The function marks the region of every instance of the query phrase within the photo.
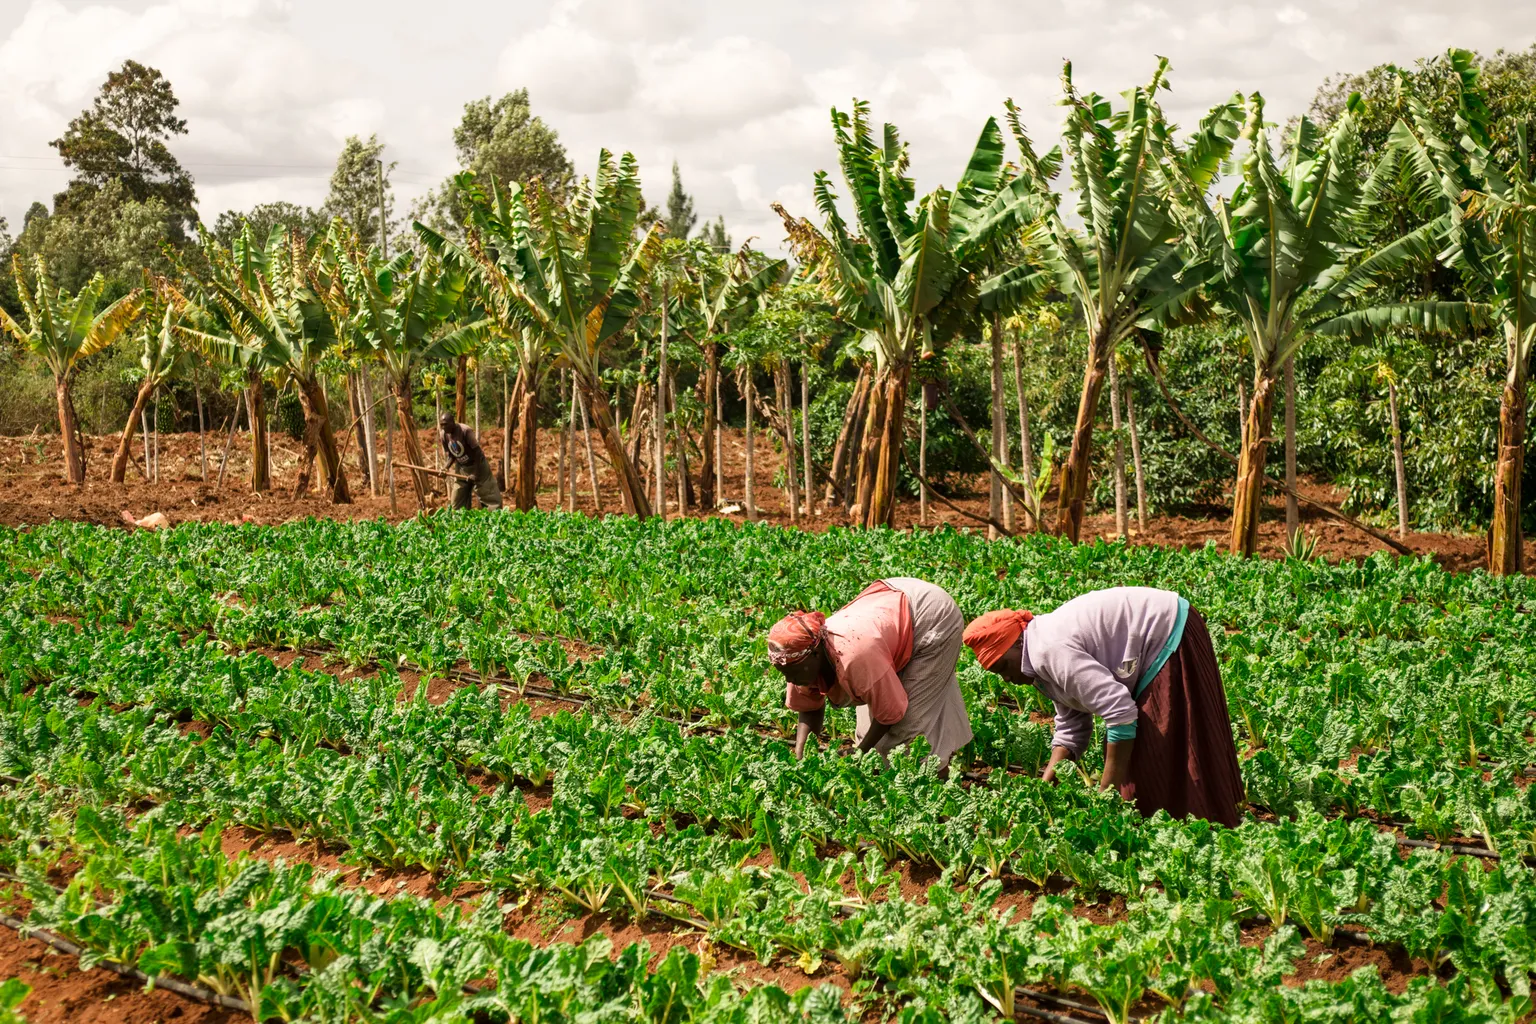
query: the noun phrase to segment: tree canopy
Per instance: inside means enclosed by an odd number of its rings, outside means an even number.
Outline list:
[[[67,211],[83,205],[114,180],[121,182],[125,199],[142,204],[158,199],[167,211],[173,236],[181,239],[185,227],[195,223],[196,196],[192,178],[168,148],[171,137],[187,133],[186,121],[174,115],[179,103],[168,80],[156,69],[128,59],[118,71],[110,72],[92,105],[72,120],[61,137],[51,142],[66,166],[77,172],[64,191],[55,196],[55,212]]]

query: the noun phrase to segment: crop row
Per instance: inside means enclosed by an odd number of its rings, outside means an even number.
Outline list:
[[[919,573],[946,585],[970,613],[1001,603],[1043,608],[1095,586],[1151,582],[1186,593],[1214,622],[1250,800],[1282,814],[1372,811],[1435,839],[1477,834],[1511,854],[1532,852],[1536,828],[1521,791],[1530,757],[1536,682],[1527,669],[1536,641],[1529,581],[1450,576],[1424,563],[1379,559],[1352,566],[1239,562],[1207,552],[1183,554],[1111,547],[1065,547],[1041,537],[1024,544],[989,545],[963,534],[869,537],[837,531],[820,537],[710,523],[653,525],[552,516],[511,516],[405,525],[303,523],[276,532],[210,526],[161,535],[111,533],[64,525],[6,537],[9,604],[34,613],[210,633],[232,645],[322,646],[355,663],[399,662],[432,672],[465,662],[482,672],[586,694],[613,708],[699,716],[723,728],[782,728],[788,721],[762,663],[762,632],[784,606],[833,606],[878,573]],[[1043,755],[1045,736],[1008,705],[1045,711],[1035,690],[1009,688],[967,658],[961,674],[978,739],[968,754],[981,764],[1033,769]]]
[[[907,915],[930,913],[874,894],[889,886],[889,865],[902,857],[941,865],[947,877],[929,896],[940,908],[958,884],[983,894],[1000,879],[1070,883],[1079,900],[1120,892],[1129,901],[1126,917],[1103,926],[1072,919],[1072,942],[1096,942],[1095,964],[1128,935],[1163,934],[1182,921],[1231,940],[1217,952],[1155,941],[1115,970],[1139,996],[1150,990],[1173,1005],[1243,962],[1237,924],[1259,913],[1327,942],[1339,924],[1359,925],[1436,967],[1444,963],[1493,987],[1522,985],[1534,962],[1524,954],[1536,932],[1529,871],[1508,863],[1487,874],[1439,854],[1400,859],[1392,840],[1359,821],[1251,822],[1232,832],[1163,820],[1145,824],[1127,809],[1079,787],[1053,788],[1006,775],[968,791],[901,756],[888,774],[876,758],[811,758],[799,765],[756,735],[684,736],[666,722],[620,724],[559,714],[534,720],[520,704],[504,711],[498,696],[462,689],[445,705],[399,700],[399,682],[384,675],[345,683],[253,655],[233,658],[209,641],[156,645],[149,631],[24,624],[11,619],[42,658],[8,669],[3,770],[82,791],[110,804],[154,800],[178,824],[232,821],[337,843],[360,863],[381,866],[415,864],[505,889],[543,888],[591,911],[622,907],[637,916],[657,911],[647,894],[661,886],[715,938],[769,959],[782,950],[812,965],[825,955],[861,971],[862,960],[848,940],[867,926],[885,935]],[[462,777],[468,768],[504,781],[553,782],[552,806],[535,815],[513,789],[482,794]],[[1104,1006],[1108,990],[1095,978],[1046,972],[1033,981],[1081,988]],[[784,872],[742,872],[741,863],[766,848],[779,867],[805,876],[806,889]],[[1049,899],[1037,901],[1029,927],[1054,936]],[[969,927],[984,934],[1006,923],[972,910]],[[179,726],[191,717],[214,726],[206,740]],[[1068,949],[1060,963],[1084,963]]]

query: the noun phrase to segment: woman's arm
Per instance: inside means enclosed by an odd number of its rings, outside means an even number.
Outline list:
[[[862,752],[874,749],[879,742],[889,731],[891,726],[877,721],[872,718],[868,729],[858,745],[858,750]]]
[[[794,755],[797,760],[802,758],[806,741],[811,733],[815,733],[819,739],[824,726],[825,708],[799,712],[799,719],[796,730],[796,737],[794,747]]]
[[[1130,764],[1135,742],[1134,738],[1106,743],[1105,765],[1101,781],[1101,788],[1108,789],[1112,787],[1117,791],[1128,781]]]
[[[1052,749],[1050,760],[1042,776],[1043,781],[1053,784],[1056,780],[1055,767],[1064,760],[1076,760],[1076,755],[1067,747],[1055,744]]]

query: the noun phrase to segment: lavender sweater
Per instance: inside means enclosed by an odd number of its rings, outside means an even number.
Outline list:
[[[1091,735],[1093,715],[1100,716],[1119,738],[1133,736],[1138,713],[1135,698],[1147,670],[1155,665],[1177,627],[1181,630],[1186,604],[1175,592],[1143,587],[1121,587],[1092,592],[1070,600],[1049,613],[1036,615],[1023,634],[1022,670],[1032,683],[1056,705],[1054,744],[1068,748],[1074,757],[1082,753]]]

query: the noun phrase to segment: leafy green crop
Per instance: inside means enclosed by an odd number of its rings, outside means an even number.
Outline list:
[[[0,777],[0,860],[0,868],[24,878],[33,918],[103,957],[199,982],[285,1020],[589,1019],[834,1021],[861,1014],[919,1022],[1009,1016],[1019,986],[1089,1002],[1118,1022],[1150,1002],[1192,1020],[1431,1019],[1514,1020],[1527,1012],[1536,945],[1536,791],[1525,785],[1536,695],[1531,581],[1445,574],[1427,563],[1379,558],[1352,565],[1242,562],[1214,554],[1028,541],[988,544],[968,533],[796,532],[712,522],[670,523],[514,514],[442,517],[400,525],[309,521],[278,528],[203,526],[130,534],[61,523],[0,537]],[[1002,604],[1043,609],[1095,587],[1140,582],[1180,590],[1207,616],[1221,656],[1253,816],[1236,829],[1141,816],[1073,775],[1054,788],[1034,778],[1050,747],[1037,698],[963,662],[960,676],[977,734],[965,760],[994,769],[976,784],[938,777],[919,747],[890,757],[819,751],[796,763],[782,739],[791,722],[762,652],[762,632],[788,606],[836,607],[876,575],[920,575],[948,587],[969,615]],[[659,958],[590,941],[535,945],[504,934],[500,908],[539,895],[578,912],[669,924],[816,982],[835,970],[855,989],[846,1010],[835,988],[748,989],[681,947]],[[225,856],[220,836],[232,825],[319,843],[362,872],[426,871],[444,894],[467,882],[486,894],[471,906],[376,898],[310,868]],[[1343,930],[1362,931],[1431,968],[1398,995],[1369,971],[1336,983],[1278,984]],[[1505,856],[1491,871],[1436,850],[1404,856],[1384,821],[1413,836],[1477,839]],[[522,689],[578,694],[586,705],[555,712],[516,699]],[[429,687],[430,676],[469,669],[503,685]],[[296,647],[330,652],[326,671],[279,666]],[[835,736],[848,736],[852,715],[832,712]]]

